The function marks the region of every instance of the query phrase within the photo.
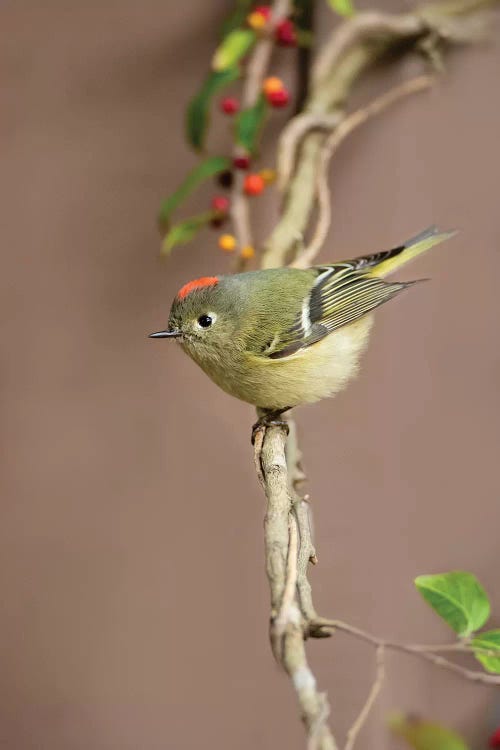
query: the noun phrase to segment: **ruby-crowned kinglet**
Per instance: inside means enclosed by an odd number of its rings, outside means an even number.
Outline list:
[[[382,278],[433,246],[449,238],[454,232],[440,232],[433,226],[402,245],[390,250],[348,261],[301,270],[288,267],[197,279],[182,287],[173,301],[166,330],[151,334],[155,338],[174,338],[215,383],[231,395],[259,407],[262,412],[276,414],[294,406],[315,401],[334,394],[344,387],[357,371],[359,358],[366,345],[373,318],[370,312],[416,282],[386,282]]]

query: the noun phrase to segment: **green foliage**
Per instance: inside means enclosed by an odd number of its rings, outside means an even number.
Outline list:
[[[186,134],[188,141],[195,149],[199,150],[203,148],[208,125],[210,108],[213,97],[224,88],[239,77],[240,73],[238,68],[230,68],[225,70],[210,73],[205,80],[199,92],[190,102],[187,109],[186,126]]]
[[[486,649],[498,653],[495,657],[478,651],[474,651],[476,657],[488,672],[500,674],[500,629],[482,632],[472,639],[471,644],[472,648]]]
[[[217,212],[213,211],[207,211],[196,216],[190,218],[172,226],[162,242],[161,254],[165,256],[169,255],[171,251],[175,246],[185,244],[192,240],[202,228],[206,226],[217,216]]]
[[[209,157],[200,162],[186,177],[178,189],[162,202],[160,210],[159,219],[162,226],[166,227],[169,223],[171,215],[176,208],[191,194],[200,183],[229,168],[231,163],[228,157],[215,156]]]
[[[422,596],[435,611],[461,637],[467,637],[484,625],[490,614],[490,604],[486,593],[474,575],[466,572],[456,571],[449,573],[419,576],[415,580],[415,585]]]
[[[297,36],[297,40],[299,47],[303,47],[308,48],[312,47],[313,41],[312,24],[313,26],[313,0],[294,0],[293,5],[293,19]]]
[[[268,109],[268,105],[265,98],[262,94],[254,106],[241,111],[237,117],[235,125],[236,131],[235,135],[237,144],[242,146],[251,154],[255,153],[257,148],[260,135]]]
[[[388,722],[390,728],[394,734],[402,738],[407,742],[409,746],[415,750],[468,750],[467,746],[461,737],[453,731],[438,724],[398,714],[391,717]]]
[[[223,71],[229,69],[234,68],[243,57],[249,52],[256,40],[256,35],[253,30],[237,28],[231,31],[223,40],[216,50],[212,60],[212,68],[216,71]]]
[[[355,14],[355,10],[350,0],[327,0],[330,7],[337,13],[342,16],[347,17],[351,16]]]
[[[229,33],[243,24],[253,5],[253,0],[237,0],[235,9],[233,11],[222,25],[221,34],[221,38],[226,37]]]
[[[314,36],[312,32],[308,30],[304,30],[298,29],[296,33],[297,33],[297,42],[299,47],[308,49],[312,48],[314,40]]]

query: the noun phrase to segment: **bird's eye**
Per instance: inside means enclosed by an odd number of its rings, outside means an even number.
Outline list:
[[[213,320],[211,316],[204,314],[199,317],[197,323],[198,321],[198,325],[202,328],[207,328],[211,326],[213,322]]]

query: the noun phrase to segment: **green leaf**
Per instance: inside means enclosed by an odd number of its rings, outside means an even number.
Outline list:
[[[237,68],[232,68],[223,71],[210,73],[205,80],[199,92],[190,102],[187,109],[186,126],[186,131],[188,142],[196,149],[202,149],[204,144],[206,132],[208,126],[210,107],[213,97],[221,90],[239,77],[240,73]]]
[[[491,651],[498,652],[496,656],[492,656],[481,652],[475,651],[475,656],[488,672],[500,674],[500,629],[483,632],[472,639],[471,644],[472,648],[486,649]]]
[[[250,154],[254,153],[257,147],[259,138],[268,109],[267,101],[262,94],[254,106],[241,111],[237,117],[235,125],[236,131],[236,140],[237,144],[243,146]]]
[[[460,637],[466,637],[483,626],[489,617],[490,611],[490,604],[486,593],[474,575],[466,572],[456,571],[442,574],[418,576],[415,580],[415,584],[419,592],[427,602],[447,623]]]
[[[347,17],[351,16],[355,14],[355,10],[350,0],[327,0],[330,7],[337,13],[342,16]]]
[[[298,46],[302,48],[309,49],[313,47],[314,35],[312,31],[298,29],[296,33],[297,35],[297,40]]]
[[[402,715],[395,715],[390,717],[388,723],[390,728],[394,734],[404,739],[415,750],[468,750],[468,747],[460,736],[453,731],[438,724]]]
[[[314,0],[293,0],[293,12],[292,14],[295,27],[299,29],[311,30],[313,25],[314,7]]]
[[[255,32],[251,29],[243,29],[239,28],[232,31],[226,36],[216,50],[212,60],[212,69],[215,71],[222,71],[230,68],[234,68],[243,56],[247,54],[257,39]]]
[[[297,37],[298,46],[304,48],[312,48],[314,39],[313,28],[314,7],[313,0],[294,0],[293,5],[293,20]]]
[[[188,219],[173,226],[169,231],[162,242],[161,255],[169,255],[174,246],[186,244],[193,239],[200,230],[211,222],[216,216],[216,212],[212,211],[208,211]]]
[[[222,26],[221,33],[222,38],[226,37],[230,32],[239,27],[242,26],[247,16],[251,11],[253,4],[253,0],[237,0],[236,7],[224,22]]]
[[[171,215],[176,208],[190,195],[201,182],[229,168],[231,164],[229,157],[214,156],[207,158],[198,164],[187,176],[178,189],[162,202],[160,209],[159,220],[163,226],[167,226],[170,220]]]

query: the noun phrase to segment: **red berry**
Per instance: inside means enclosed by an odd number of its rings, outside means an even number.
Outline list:
[[[244,155],[242,156],[238,156],[233,159],[233,164],[235,168],[243,170],[247,170],[249,168],[250,164],[250,159],[248,156]]]
[[[492,748],[500,748],[500,727],[490,736],[489,741],[489,747]]]
[[[231,97],[226,97],[221,100],[220,105],[221,110],[226,114],[232,115],[238,112],[240,105],[238,99]]]
[[[224,214],[229,210],[230,200],[225,196],[219,196],[221,195],[212,197],[211,205],[214,211]]]
[[[267,96],[267,100],[272,106],[276,108],[280,108],[285,107],[288,103],[290,98],[290,94],[286,88],[282,88],[282,89],[274,92],[270,92]]]
[[[267,5],[263,5],[261,6],[256,6],[253,11],[254,12],[259,14],[265,18],[267,21],[270,17],[271,13],[271,7]]]
[[[289,19],[284,19],[277,24],[275,31],[275,37],[278,44],[282,46],[291,46],[293,47],[297,45],[297,36],[293,22]]]
[[[248,195],[254,196],[261,194],[265,187],[265,182],[260,174],[251,174],[247,175],[244,181],[244,192]]]

